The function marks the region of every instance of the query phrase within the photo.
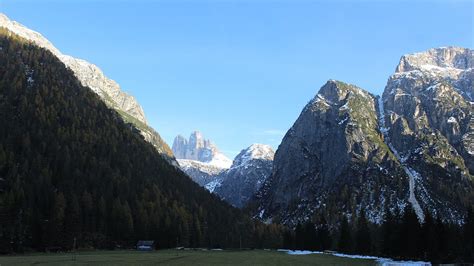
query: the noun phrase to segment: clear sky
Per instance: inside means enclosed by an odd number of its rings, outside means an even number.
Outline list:
[[[88,0],[0,0],[0,12],[43,34],[64,53],[85,59],[99,66],[107,76],[117,81],[125,91],[135,96],[144,108],[148,121],[170,145],[177,134],[188,136],[191,131],[200,129],[207,138],[212,139],[225,154],[232,158],[242,149],[253,143],[271,144],[276,149],[284,134],[292,125],[305,105],[328,79],[335,79],[355,84],[375,94],[380,94],[402,55],[435,47],[452,45],[473,48],[474,42],[473,23],[474,1],[309,1],[301,0],[273,1],[269,0],[239,1],[162,1],[140,0],[136,1]]]

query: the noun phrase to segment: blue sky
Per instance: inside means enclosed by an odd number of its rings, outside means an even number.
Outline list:
[[[277,148],[284,134],[292,125],[305,105],[328,79],[335,79],[355,84],[375,94],[380,94],[402,55],[435,47],[452,45],[473,48],[474,42],[473,24],[474,1],[273,1],[269,0],[241,1],[166,1],[52,0],[46,1],[0,0],[0,10],[12,19],[42,33],[64,53],[85,59],[99,66],[107,76],[117,81],[125,91],[135,96],[144,108],[148,121],[170,145],[177,134],[188,136],[191,131],[200,129],[207,138],[212,139],[225,154],[232,158],[242,149],[253,143],[265,143]]]

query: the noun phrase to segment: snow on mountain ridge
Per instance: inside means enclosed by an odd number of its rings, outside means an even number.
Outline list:
[[[474,53],[472,49],[457,47],[443,47],[439,48],[433,48],[426,51],[406,55],[402,56],[396,69],[396,73],[412,71],[413,70],[425,70],[429,71],[446,69],[453,70],[467,70],[474,67]]]
[[[242,150],[235,158],[231,168],[233,168],[245,165],[249,162],[253,160],[258,160],[258,159],[262,160],[273,161],[273,160],[275,153],[273,149],[268,145],[262,144],[252,144],[251,146],[246,149]]]

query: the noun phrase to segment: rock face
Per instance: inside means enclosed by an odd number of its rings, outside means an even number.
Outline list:
[[[272,174],[257,194],[254,214],[264,220],[272,219],[291,225],[308,218],[316,211],[325,213],[330,223],[336,223],[339,218],[333,214],[344,214],[350,218],[364,208],[372,222],[380,222],[386,209],[402,209],[408,204],[414,208],[420,220],[424,219],[423,210],[428,210],[448,221],[461,222],[465,208],[474,203],[473,175],[473,105],[472,101],[473,77],[472,71],[473,50],[449,47],[430,50],[426,52],[403,56],[395,74],[390,77],[382,97],[376,97],[355,86],[332,80],[322,87],[314,99],[310,101],[286,135],[276,153]]]
[[[220,175],[231,166],[232,161],[219,151],[216,145],[209,140],[206,140],[199,131],[193,131],[188,140],[179,134],[175,139],[172,146],[172,150],[175,155],[182,170],[186,173],[198,184],[205,187],[212,192],[221,179]]]
[[[243,150],[236,156],[230,169],[221,174],[222,180],[219,186],[215,187],[214,192],[224,200],[236,207],[240,208],[244,207],[247,203],[260,188],[271,173],[273,164],[274,152],[270,146],[261,144],[254,144]]]
[[[142,108],[133,96],[129,95],[121,90],[120,86],[114,81],[106,77],[102,71],[97,66],[86,61],[62,54],[54,45],[39,33],[27,28],[19,23],[11,20],[3,14],[0,14],[0,27],[3,27],[38,46],[46,49],[50,51],[70,69],[72,70],[82,85],[91,89],[110,107],[116,110],[126,122],[131,123],[138,129],[147,141],[154,145],[155,148],[171,162],[175,162],[170,148],[161,138],[158,133],[151,128],[147,123],[144,112]]]
[[[458,47],[444,47],[446,48],[431,49],[425,52],[408,55],[402,57],[394,75],[389,78],[380,105],[384,107],[383,116],[386,140],[405,166],[412,172],[411,180],[413,193],[422,208],[428,208],[433,214],[438,214],[447,219],[455,221],[461,218],[463,209],[460,203],[467,200],[472,204],[472,185],[474,170],[474,112],[472,99],[473,93],[473,69],[474,55],[472,50]]]
[[[218,150],[216,145],[209,140],[204,139],[200,131],[193,131],[190,136],[188,141],[183,136],[179,135],[176,137],[173,143],[172,150],[175,155],[176,159],[181,159],[192,160],[210,164],[222,168],[229,168],[232,163],[232,161],[224,155]]]
[[[398,190],[391,190],[399,183],[405,182],[403,171],[383,140],[379,132],[375,97],[362,89],[339,81],[330,80],[321,88],[319,92],[305,107],[297,120],[285,136],[276,153],[272,174],[257,195],[260,204],[255,213],[264,220],[273,219],[283,223],[292,225],[311,216],[316,211],[326,211],[334,217],[327,217],[330,222],[336,221],[340,212],[349,216],[358,212],[363,205],[371,220],[380,220],[384,201],[389,200],[395,204],[405,204],[404,196],[408,190],[403,186]]]

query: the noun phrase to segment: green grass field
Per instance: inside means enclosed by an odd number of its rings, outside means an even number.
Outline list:
[[[78,252],[74,262],[71,254],[56,254],[36,253],[28,255],[16,256],[0,256],[0,266],[15,265],[194,265],[298,265],[375,265],[374,260],[351,259],[335,257],[330,255],[323,254],[299,255],[289,255],[283,252],[258,250],[250,251],[186,251],[163,250],[152,252],[126,251],[104,251]]]

